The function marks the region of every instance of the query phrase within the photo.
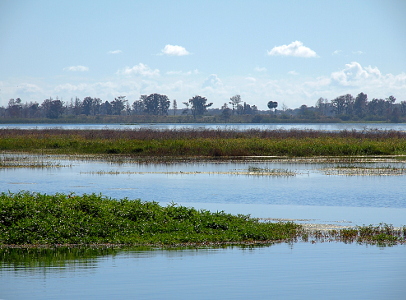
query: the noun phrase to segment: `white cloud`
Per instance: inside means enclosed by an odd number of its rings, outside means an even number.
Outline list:
[[[218,108],[233,95],[240,94],[243,101],[256,106],[260,109],[267,109],[266,104],[269,100],[285,103],[289,108],[297,108],[303,104],[314,106],[318,98],[323,97],[331,100],[338,96],[349,93],[355,96],[361,92],[368,94],[369,98],[385,98],[392,94],[398,99],[397,103],[406,99],[406,76],[405,72],[398,74],[388,74],[381,72],[376,66],[363,66],[357,62],[351,62],[323,76],[306,77],[298,76],[283,76],[279,79],[265,73],[256,75],[220,77],[216,73],[209,76],[200,73],[192,74],[197,71],[172,72],[160,74],[159,70],[152,69],[146,65],[141,63],[132,68],[128,67],[117,72],[119,76],[106,78],[96,82],[87,78],[81,78],[49,84],[41,80],[32,79],[0,81],[0,106],[6,106],[10,98],[20,97],[24,101],[35,101],[40,103],[49,97],[58,97],[67,102],[73,97],[78,97],[82,99],[87,96],[97,97],[105,101],[111,101],[119,95],[126,95],[131,103],[136,100],[143,94],[159,93],[165,94],[171,99],[177,99],[179,106],[181,102],[186,101],[195,95],[201,95],[207,98],[209,102],[214,102],[213,107]]]
[[[90,87],[86,84],[77,84],[77,85],[69,83],[64,83],[66,84],[61,84],[56,86],[54,89],[57,92],[65,91],[70,92],[84,91],[88,89]]]
[[[332,80],[337,83],[344,86],[352,86],[359,85],[379,79],[381,75],[380,71],[376,68],[369,67],[363,68],[359,63],[355,62],[350,63],[345,65],[345,69],[332,73],[331,76]]]
[[[302,42],[298,41],[295,41],[288,45],[277,46],[275,47],[270,51],[268,51],[268,55],[273,56],[279,56],[277,55],[284,56],[304,57],[308,58],[309,57],[317,57],[317,56],[316,52],[307,47],[304,46]]]
[[[169,71],[165,73],[168,75],[178,75],[187,76],[199,74],[199,71],[196,69],[192,71],[183,72],[185,71]]]
[[[28,93],[35,93],[40,92],[43,90],[36,84],[26,83],[22,83],[17,86],[17,92]]]
[[[119,54],[123,52],[120,50],[111,50],[113,51],[109,51],[108,54]]]
[[[296,71],[292,70],[293,71],[289,71],[288,73],[289,75],[293,75],[296,76],[300,74]]]
[[[122,70],[120,70],[116,73],[120,74],[127,75],[139,75],[147,77],[155,77],[160,75],[160,71],[157,69],[152,69],[146,65],[142,63],[139,63],[139,64],[132,67],[133,68],[127,67]]]
[[[354,51],[351,53],[358,55],[362,55],[363,53],[363,51]]]
[[[342,52],[342,50],[336,50],[331,54],[334,55],[340,55]]]
[[[254,70],[257,72],[265,72],[268,70],[264,67],[256,67]]]
[[[79,65],[77,66],[72,66],[64,68],[63,70],[66,71],[80,72],[89,71],[89,68],[85,66]]]
[[[217,88],[222,86],[223,85],[222,81],[218,78],[216,74],[212,74],[207,78],[206,79],[202,85],[202,88]]]
[[[183,56],[191,54],[184,48],[184,47],[176,45],[170,45],[168,44],[161,50],[162,54],[173,56]]]

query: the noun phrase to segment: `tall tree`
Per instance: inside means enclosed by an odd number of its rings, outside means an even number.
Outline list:
[[[267,105],[271,112],[275,110],[277,108],[278,104],[278,102],[273,101],[269,101],[267,104]]]
[[[359,117],[362,118],[365,116],[368,102],[368,95],[361,92],[356,96],[353,107],[354,111],[354,114]]]
[[[82,112],[86,115],[95,115],[99,113],[100,107],[102,101],[99,98],[85,97],[82,103]]]
[[[133,114],[138,115],[142,115],[144,113],[145,109],[144,103],[143,100],[140,99],[135,101],[134,102],[132,106]]]
[[[61,116],[64,110],[64,103],[60,100],[58,99],[54,100],[51,98],[49,99],[44,100],[41,106],[47,118],[56,119],[60,117],[58,116]]]
[[[191,110],[194,118],[195,118],[202,115],[206,112],[208,107],[209,107],[214,103],[210,103],[206,104],[207,100],[206,98],[198,95],[197,95],[190,99],[189,98],[189,102],[191,105]]]
[[[336,98],[331,101],[331,104],[336,115],[340,115],[344,114],[346,106],[346,99],[345,95],[343,95]]]
[[[223,103],[225,104],[221,107],[222,114],[221,112],[221,116],[226,122],[230,119],[232,112],[233,111],[229,108],[227,103]]]
[[[170,107],[170,102],[169,98],[165,95],[155,93],[153,94],[148,95],[150,96],[142,95],[141,98],[144,104],[146,114],[157,115],[167,115],[169,107]]]
[[[125,96],[118,96],[115,100],[111,102],[112,108],[112,114],[115,115],[121,115],[121,114],[125,107],[125,105],[128,100],[124,99],[127,97]]]
[[[234,114],[241,102],[242,102],[241,97],[240,95],[235,95],[230,98],[230,100],[229,104],[233,105],[232,106],[232,108],[233,114]]]
[[[177,109],[177,102],[175,98],[173,101],[172,107],[173,109],[173,115],[176,115]]]
[[[21,117],[22,109],[21,99],[19,98],[13,99],[13,98],[9,100],[7,109],[6,110],[6,111],[10,117]]]

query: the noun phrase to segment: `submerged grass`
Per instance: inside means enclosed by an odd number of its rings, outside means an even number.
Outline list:
[[[198,129],[162,130],[143,129],[127,130],[75,130],[53,129],[32,129],[28,130],[14,129],[0,129],[0,151],[15,151],[41,153],[66,154],[119,154],[137,156],[183,157],[190,156],[221,157],[252,156],[286,156],[290,157],[372,155],[406,155],[406,133],[397,131],[351,131],[329,132],[306,130],[258,130],[254,129],[245,131],[229,130]]]
[[[0,193],[0,245],[96,244],[159,245],[171,245],[187,243],[237,243],[259,241],[266,241],[271,242],[291,239],[295,237],[300,226],[290,222],[280,223],[263,222],[245,215],[233,215],[222,212],[213,212],[180,206],[173,204],[164,207],[155,202],[144,202],[140,200],[130,200],[126,199],[116,200],[93,194],[80,196],[73,194],[68,195],[62,194],[49,195],[37,193],[22,192],[18,193]]]

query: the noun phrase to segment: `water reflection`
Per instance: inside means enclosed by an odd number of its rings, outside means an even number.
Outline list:
[[[44,256],[32,252],[23,258],[17,256],[25,256],[21,251],[17,251],[18,255],[8,254],[7,262],[3,262],[0,271],[0,296],[5,299],[70,299],[74,298],[101,299],[112,298],[155,299],[267,299],[271,296],[278,299],[312,299],[316,298],[343,299],[402,299],[406,290],[404,283],[406,281],[405,262],[406,247],[398,246],[387,248],[339,243],[296,243],[294,244],[276,244],[269,247],[258,247],[250,248],[230,247],[219,249],[154,250],[153,251],[104,249],[98,254],[96,249],[89,252],[78,249],[67,253],[65,249],[59,254],[54,250],[41,250]]]

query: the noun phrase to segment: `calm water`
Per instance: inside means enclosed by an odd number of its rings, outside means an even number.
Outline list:
[[[338,243],[301,243],[278,244],[267,247],[184,250],[122,251],[64,257],[40,254],[34,255],[9,253],[0,260],[0,299],[115,299],[119,298],[140,299],[403,299],[406,292],[406,246],[383,247]],[[172,201],[186,206],[237,213],[250,214],[255,217],[298,219],[302,222],[353,225],[388,223],[398,226],[406,224],[406,194],[404,190],[405,175],[395,176],[350,176],[328,175],[323,170],[336,164],[274,162],[170,164],[142,164],[126,161],[120,163],[34,156],[20,155],[18,161],[40,161],[59,165],[60,167],[37,169],[18,168],[12,169],[0,169],[0,191],[16,192],[26,190],[47,193],[102,193],[110,197],[151,200],[165,204]],[[251,167],[294,171],[295,176],[265,176],[241,175]],[[368,164],[368,167],[382,165],[405,168],[403,163]],[[0,158],[7,158],[3,153]]]
[[[155,201],[165,204],[173,201],[179,204],[213,210],[224,210],[228,212],[250,214],[255,217],[276,218],[311,219],[311,222],[339,222],[354,225],[389,223],[397,226],[406,224],[406,196],[404,189],[406,175],[394,176],[350,176],[326,175],[323,169],[339,164],[262,162],[238,163],[210,163],[140,164],[128,161],[119,163],[96,161],[70,160],[62,158],[55,160],[51,157],[21,155],[17,157],[21,161],[37,161],[55,164],[63,167],[40,169],[27,168],[0,169],[0,186],[2,191],[16,192],[26,190],[47,193],[99,193],[116,198],[141,199],[147,201]],[[254,167],[272,170],[287,170],[296,174],[295,176],[268,176],[240,175]],[[405,163],[399,162],[385,163],[351,164],[370,167],[381,165],[402,168],[406,168]]]
[[[320,123],[314,124],[310,123],[288,124],[283,123],[267,124],[255,124],[249,123],[245,124],[237,123],[203,124],[205,123],[181,124],[172,124],[158,123],[156,124],[84,124],[0,124],[0,128],[19,128],[23,129],[44,128],[82,129],[135,129],[142,128],[165,129],[170,129],[187,128],[194,129],[198,128],[213,129],[234,129],[238,130],[257,129],[267,130],[284,129],[305,129],[329,131],[346,130],[373,130],[377,129],[382,130],[393,130],[406,131],[406,123],[400,123],[398,124],[390,123]]]
[[[292,245],[280,244],[267,247],[247,249],[237,248],[166,251],[122,251],[115,254],[100,255],[92,258],[39,263],[34,264],[27,260],[21,263],[6,262],[0,270],[0,299],[7,299],[359,299],[404,299],[406,276],[406,247],[381,248],[339,243],[296,243]]]

